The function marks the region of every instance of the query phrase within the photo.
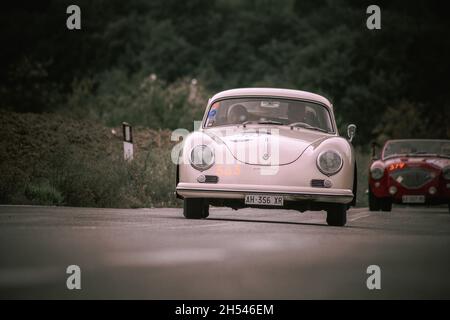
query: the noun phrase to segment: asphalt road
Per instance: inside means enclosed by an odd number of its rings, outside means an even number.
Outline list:
[[[211,209],[209,219],[197,221],[183,219],[181,209],[100,209],[56,207],[0,206],[0,298],[47,298],[78,299],[83,298],[190,299],[296,299],[335,298],[342,299],[375,298],[450,298],[450,215],[447,208],[396,208],[390,213],[370,213],[366,208],[349,210],[348,225],[343,228],[326,226],[324,213],[247,209],[236,211],[218,208]],[[81,269],[81,290],[67,290],[66,285],[66,267],[77,264]],[[378,265],[381,269],[381,290],[368,290],[366,284],[368,265]]]

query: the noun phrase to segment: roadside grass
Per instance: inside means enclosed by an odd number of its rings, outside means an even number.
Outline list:
[[[45,205],[62,205],[64,200],[63,196],[60,191],[50,184],[49,180],[43,180],[43,181],[26,186],[25,191],[25,196],[32,204]]]
[[[134,128],[135,149],[135,159],[130,162],[124,161],[120,128],[115,128],[116,135],[110,128],[106,128],[91,120],[79,120],[56,114],[23,114],[0,112],[0,147],[2,151],[0,157],[0,204],[31,204],[97,207],[143,207],[180,206],[179,202],[173,195],[175,179],[175,168],[170,159],[170,152],[173,144],[170,140],[170,132],[138,128]]]

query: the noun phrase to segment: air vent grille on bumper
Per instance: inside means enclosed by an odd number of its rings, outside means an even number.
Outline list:
[[[218,176],[212,175],[201,175],[197,177],[197,181],[201,183],[217,183],[219,179]]]
[[[312,179],[311,182],[311,187],[315,187],[324,188],[325,186],[325,181],[322,179]]]

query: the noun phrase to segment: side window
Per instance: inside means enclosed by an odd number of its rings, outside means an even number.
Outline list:
[[[208,127],[212,126],[216,124],[218,118],[218,114],[220,105],[220,102],[215,102],[210,108],[208,112],[207,117],[206,126]]]

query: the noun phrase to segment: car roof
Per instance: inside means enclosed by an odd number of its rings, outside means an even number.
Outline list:
[[[320,95],[305,91],[295,90],[290,89],[272,88],[239,88],[237,89],[232,89],[220,92],[214,95],[209,101],[212,102],[224,98],[238,97],[261,96],[273,97],[292,98],[296,99],[313,101],[321,103],[325,105],[330,108],[332,108],[332,105],[329,100],[324,97]]]

